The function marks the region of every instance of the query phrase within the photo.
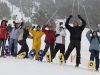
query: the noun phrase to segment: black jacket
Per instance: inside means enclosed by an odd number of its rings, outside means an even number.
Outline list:
[[[82,32],[86,26],[86,23],[84,19],[80,16],[77,17],[82,21],[82,26],[78,27],[71,27],[69,24],[69,22],[71,18],[70,16],[66,21],[65,26],[69,31],[70,33],[70,40],[74,40],[81,41],[81,38]]]

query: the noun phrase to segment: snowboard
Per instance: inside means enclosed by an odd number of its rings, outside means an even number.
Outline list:
[[[43,59],[43,52],[45,51],[41,50],[40,50],[38,54],[38,61],[42,61]]]
[[[23,52],[19,54],[16,56],[16,59],[21,59],[25,58],[26,54],[26,52]]]
[[[95,69],[95,62],[93,61],[89,61],[88,64],[88,70],[90,70],[94,71]]]
[[[51,55],[49,51],[46,53],[46,60],[49,64],[51,61]]]
[[[36,50],[31,50],[29,53],[28,57],[31,59],[35,59],[34,58],[36,54]]]
[[[58,57],[59,63],[60,65],[64,64],[64,56],[61,52]]]

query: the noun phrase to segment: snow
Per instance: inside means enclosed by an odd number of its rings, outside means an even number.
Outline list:
[[[8,58],[0,58],[0,74],[3,75],[55,75],[53,74],[58,75],[70,75],[68,74],[73,75],[99,75],[100,73],[98,72],[93,71],[95,72],[88,71],[86,68],[78,67],[80,68],[75,68],[73,64],[68,64],[70,63],[62,65],[61,65],[54,63],[39,62],[37,61],[27,59],[19,60],[18,60],[14,58],[10,57]]]
[[[19,60],[12,57],[2,58],[0,58],[0,74],[5,75],[33,75],[31,74],[35,75],[33,74],[38,75],[55,75],[53,74],[58,75],[68,75],[66,74],[75,75],[73,74],[78,75],[99,75],[100,73],[98,72],[96,72],[88,71],[87,67],[87,63],[89,59],[89,53],[88,49],[89,45],[88,41],[85,36],[86,33],[89,29],[86,28],[83,32],[82,39],[82,45],[81,49],[82,57],[81,59],[82,63],[79,68],[75,68],[75,58],[72,63],[71,61],[70,63],[70,56],[69,59],[66,64],[62,65],[59,65],[58,62],[58,55],[57,53],[56,59],[54,59],[53,63],[48,63],[45,61],[45,57],[43,61],[44,62],[39,62],[34,60],[26,59]],[[69,42],[69,37],[70,35],[68,31],[66,30],[67,35],[66,38],[66,50],[68,46],[68,45],[70,41]],[[32,45],[32,39],[27,39],[28,44],[30,48],[31,51]],[[45,35],[42,38],[42,42],[41,49],[43,50],[45,45],[44,41]],[[73,51],[72,55],[75,55],[75,51]],[[18,48],[20,49],[20,45]]]
[[[10,11],[11,11],[12,15],[11,15],[11,20],[13,16],[15,16],[18,17],[16,18],[17,20],[22,20],[22,17],[26,21],[30,20],[30,18],[25,16],[25,14],[21,11],[21,9],[16,6],[10,3],[8,0],[1,0],[1,2],[6,3],[8,7],[10,8]],[[16,15],[17,15],[17,16]]]
[[[87,67],[87,63],[89,60],[89,58],[90,54],[88,50],[89,50],[89,43],[86,37],[86,32],[90,29],[87,28],[83,31],[82,35],[81,48],[81,64],[79,68],[75,68],[75,60],[74,58],[72,62],[70,62],[70,56],[69,59],[66,64],[62,65],[60,65],[58,64],[58,60],[57,60],[59,52],[58,53],[56,57],[56,59],[54,59],[54,63],[46,63],[44,58],[43,62],[39,62],[34,60],[26,59],[19,60],[12,57],[2,58],[0,58],[0,74],[3,75],[42,75],[40,74],[45,75],[68,75],[66,74],[70,75],[68,74],[73,75],[99,75],[100,73],[100,72],[94,72],[88,71]],[[16,15],[16,14],[18,15],[18,19],[21,19],[22,17],[23,12],[20,12],[20,9],[17,7],[13,5],[6,0],[0,0],[3,2],[7,3],[8,7],[9,5],[10,10],[12,10],[12,5],[14,10],[12,13],[12,15]],[[70,40],[69,35],[70,37],[70,34],[68,30],[66,30],[67,35],[66,38],[66,50],[67,50]],[[27,41],[30,51],[32,47],[32,39],[27,39]],[[41,40],[42,40],[41,45],[41,50],[43,50],[45,45],[44,41],[45,35],[44,35]],[[75,50],[76,49],[74,49],[71,55],[74,56],[76,55]],[[20,46],[18,44],[18,50],[20,50]],[[55,4],[55,0],[53,0],[54,2]],[[25,19],[25,15],[23,15],[24,17]]]

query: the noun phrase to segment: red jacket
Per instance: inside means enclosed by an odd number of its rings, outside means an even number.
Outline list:
[[[45,39],[45,43],[50,44],[54,44],[55,40],[55,32],[52,30],[45,30],[45,27],[42,28],[44,29],[42,29],[46,36]]]
[[[8,38],[8,34],[7,27],[6,26],[2,26],[1,24],[0,29],[0,40],[6,40]]]

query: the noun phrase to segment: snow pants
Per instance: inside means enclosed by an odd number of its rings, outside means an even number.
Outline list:
[[[80,64],[80,55],[81,57],[80,52],[80,48],[81,44],[80,41],[76,40],[71,40],[68,48],[64,56],[65,60],[67,60],[73,49],[76,48],[76,64]]]
[[[65,50],[65,44],[59,44],[57,42],[54,50],[53,57],[54,59],[56,55],[59,50],[60,50],[60,54],[61,52],[64,56]]]
[[[90,61],[94,61],[94,58],[96,62],[94,63],[96,64],[95,68],[98,69],[99,67],[99,51],[95,50],[90,50],[91,55],[90,56]]]
[[[54,44],[46,44],[45,47],[43,54],[44,57],[50,46],[51,59],[53,58],[54,48]]]
[[[37,61],[38,57],[38,54],[40,50],[41,44],[41,39],[37,39],[33,40],[32,50],[36,49],[34,50],[36,50],[36,54],[35,58]]]
[[[18,43],[21,45],[21,48],[19,52],[17,53],[19,54],[23,52],[27,52],[26,53],[25,59],[26,57],[27,59],[28,55],[29,48],[26,42],[26,40],[23,40]]]

